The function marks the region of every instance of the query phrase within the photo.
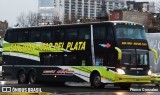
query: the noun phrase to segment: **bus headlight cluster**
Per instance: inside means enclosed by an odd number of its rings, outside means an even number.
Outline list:
[[[119,74],[125,74],[124,70],[119,68],[116,69]]]
[[[148,75],[151,75],[152,73],[150,69],[148,72]]]

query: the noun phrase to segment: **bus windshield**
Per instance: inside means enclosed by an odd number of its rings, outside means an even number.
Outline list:
[[[126,50],[128,49],[122,51],[123,55],[123,57],[121,63],[124,65],[148,65],[149,64],[148,61],[148,51],[142,50],[135,50],[137,51],[133,50]]]
[[[135,27],[137,26],[116,26],[115,30],[117,39],[121,38],[130,39],[146,39],[146,37],[145,32],[143,28],[139,26]]]

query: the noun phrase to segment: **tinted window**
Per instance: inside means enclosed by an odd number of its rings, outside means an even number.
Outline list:
[[[79,32],[78,39],[83,40],[91,39],[90,38],[90,33],[91,35],[90,30],[90,28],[82,28],[84,29],[79,29]]]
[[[54,54],[51,56],[51,64],[54,65],[63,65],[63,55],[59,55],[58,53],[58,55]]]
[[[91,57],[91,55],[87,53],[81,53],[83,52],[79,53],[78,52],[77,59],[77,63],[75,63],[79,65],[77,66],[92,66]]]
[[[41,41],[44,42],[50,42],[51,41],[51,37],[52,33],[51,31],[42,31],[41,34]],[[54,37],[53,36],[53,38],[54,38]]]
[[[112,27],[110,26],[108,27],[107,28],[107,39],[110,40],[114,40],[113,31]]]
[[[64,40],[64,31],[63,30],[54,30],[54,33],[52,39],[53,39],[54,36],[56,41],[59,41],[59,40]],[[55,35],[55,36],[54,35]]]
[[[75,55],[66,54],[64,55],[65,65],[70,66],[74,66],[78,65],[77,62],[77,56]]]
[[[94,39],[106,39],[106,27],[101,26],[99,27],[94,27],[93,30]]]
[[[61,54],[55,54],[47,53],[43,54],[44,53],[40,54],[41,58],[41,63],[44,65],[63,65],[63,55]]]
[[[68,40],[76,40],[77,38],[77,29],[69,29],[67,30],[66,31],[66,35],[65,33],[66,37],[65,39]]]
[[[29,41],[32,42],[40,42],[40,31],[30,31],[29,34]]]
[[[17,42],[17,32],[12,30],[7,30],[7,32],[5,36],[5,40],[9,42]]]
[[[22,31],[20,30],[17,32],[18,36],[18,42],[28,42],[28,31]]]
[[[76,54],[78,53],[72,54],[74,53],[51,53],[47,52],[49,53],[41,53],[40,56],[41,63],[44,65],[55,65],[59,66],[57,65],[62,66],[90,66],[92,65],[91,61],[91,57],[90,55],[85,53],[85,54],[83,53],[79,54],[81,53]]]

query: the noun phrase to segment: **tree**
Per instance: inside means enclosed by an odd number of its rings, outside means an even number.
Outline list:
[[[17,17],[17,23],[19,24],[16,24],[20,26],[18,27],[24,27],[35,26],[39,26],[40,21],[41,23],[42,18],[40,14],[38,13],[30,12],[27,14],[23,13],[19,14],[21,15]]]
[[[28,26],[39,26],[39,24],[42,18],[40,14],[31,12],[28,12],[30,13],[26,16],[27,20]]]
[[[27,20],[25,14],[26,13],[21,13],[19,17],[17,17],[17,21],[19,23],[15,26],[25,27],[27,24]]]

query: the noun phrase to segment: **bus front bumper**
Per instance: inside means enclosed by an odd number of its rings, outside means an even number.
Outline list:
[[[151,83],[151,77],[149,76],[138,76],[126,75],[116,74],[115,82],[118,83]]]
[[[151,82],[153,83],[160,84],[160,74],[152,74],[151,77]]]

